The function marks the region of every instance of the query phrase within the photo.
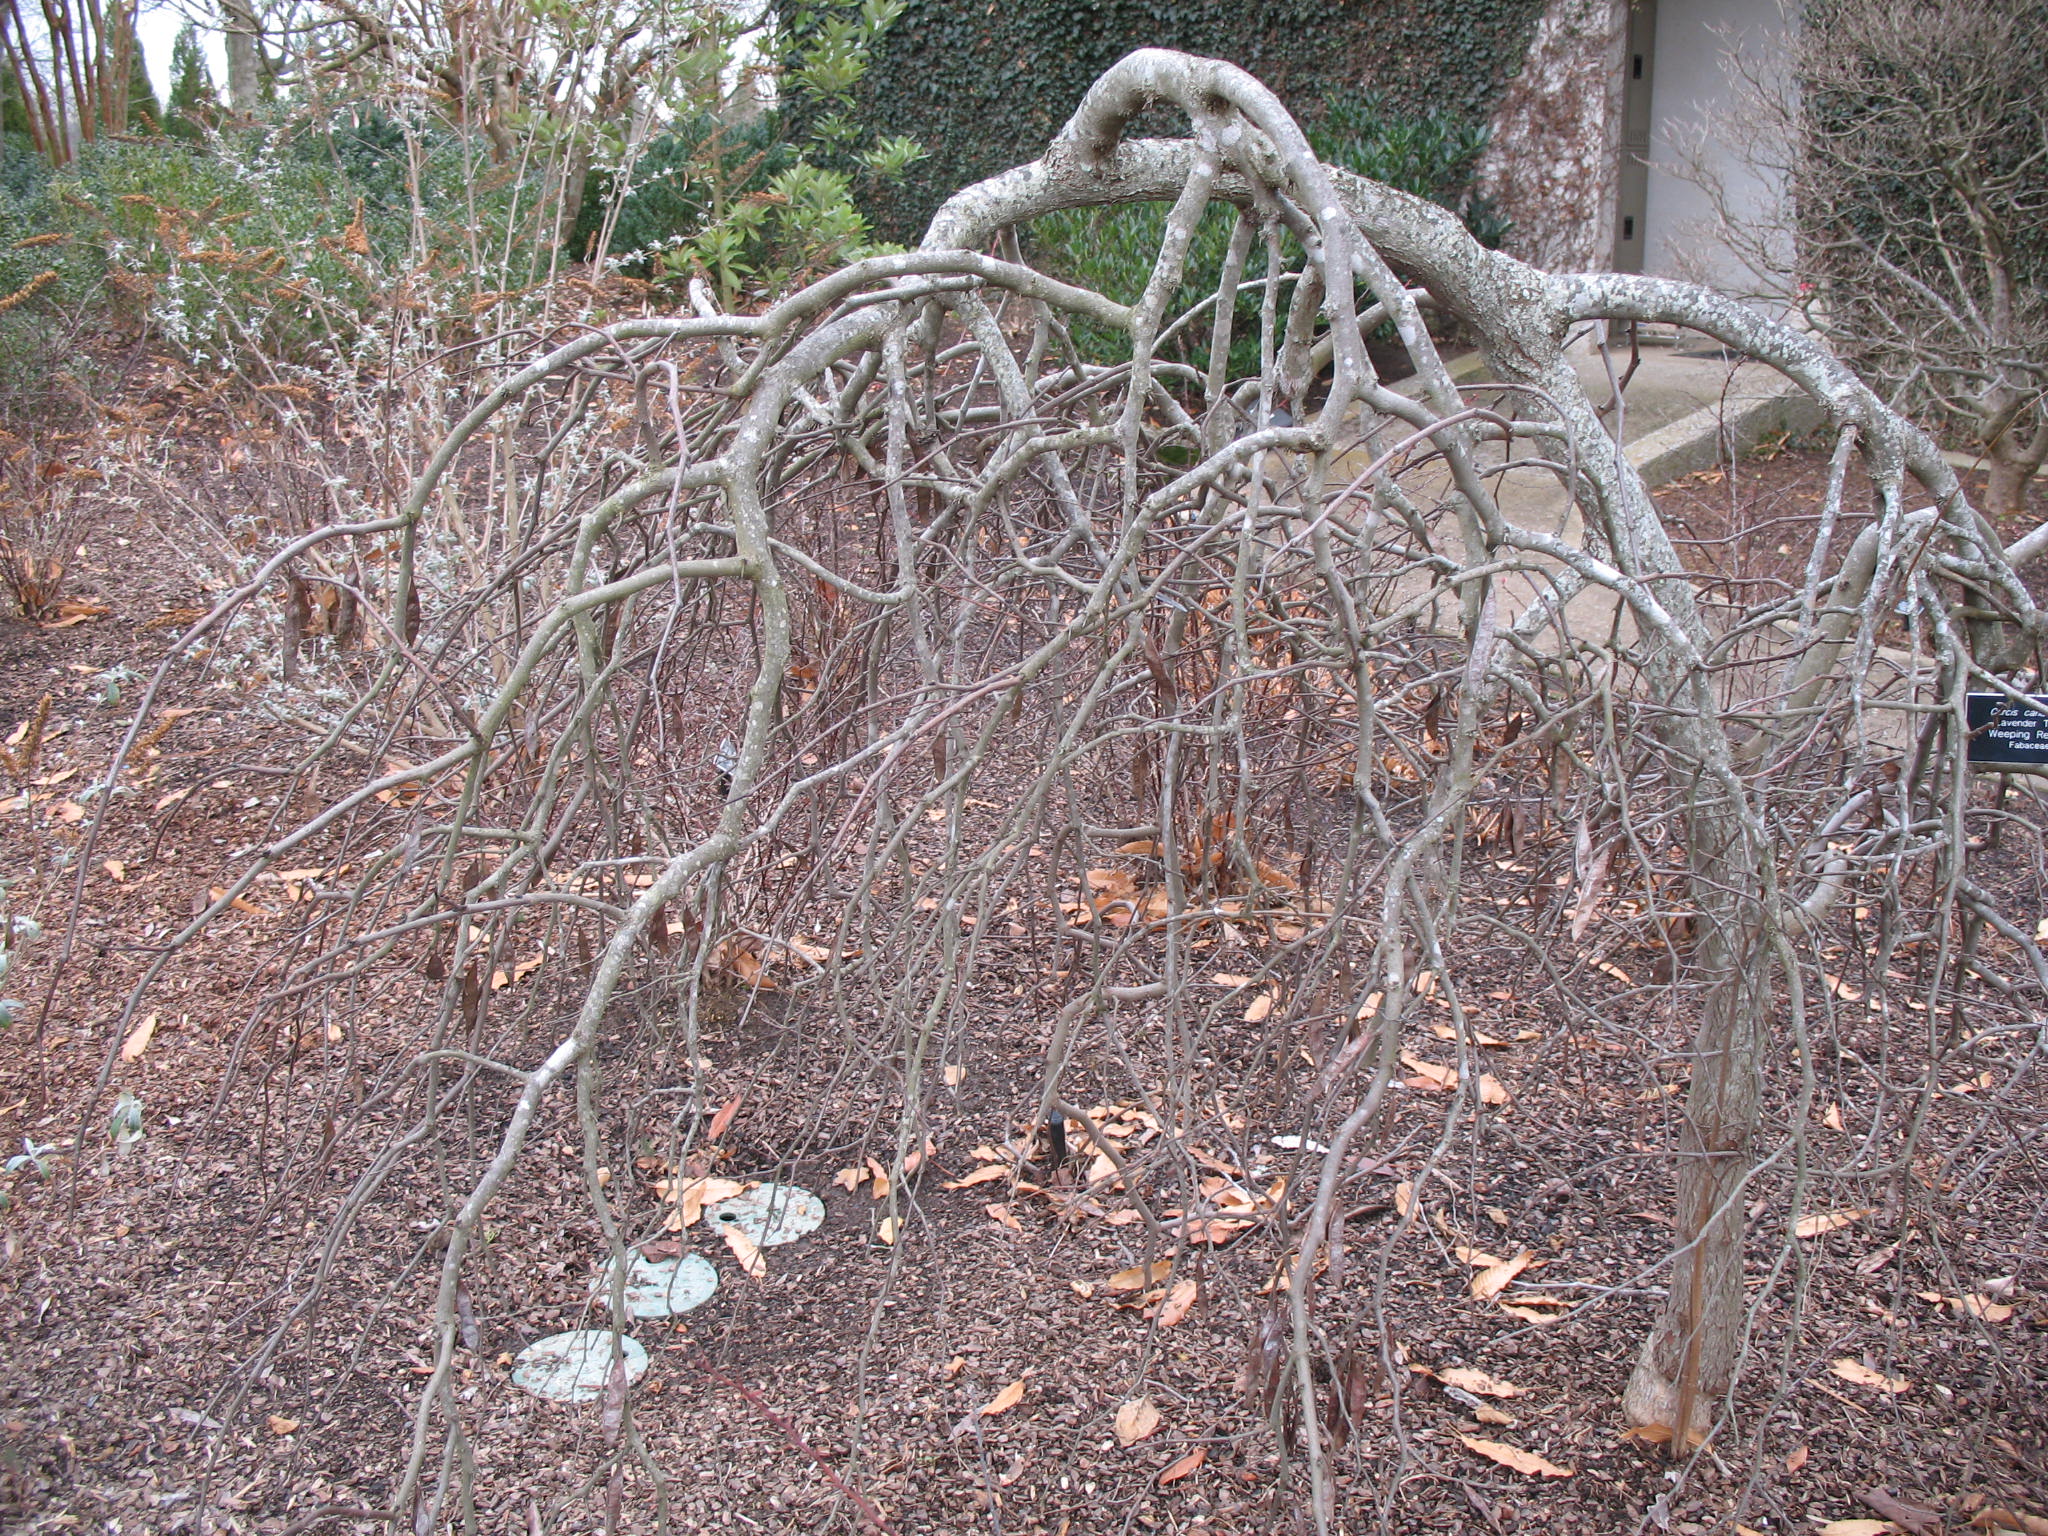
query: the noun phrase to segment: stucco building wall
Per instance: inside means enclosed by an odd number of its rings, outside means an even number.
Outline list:
[[[1755,290],[1754,276],[1722,236],[1723,211],[1753,231],[1781,213],[1782,175],[1762,168],[1742,142],[1748,82],[1773,82],[1787,56],[1799,6],[1792,0],[1548,0],[1521,71],[1511,80],[1492,118],[1492,137],[1480,170],[1480,185],[1512,223],[1509,251],[1552,270],[1620,267],[1709,282],[1737,292]]]

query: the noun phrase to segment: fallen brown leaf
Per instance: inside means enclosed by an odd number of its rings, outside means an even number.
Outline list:
[[[1990,1532],[2019,1532],[2026,1536],[2048,1536],[2048,1519],[2004,1506],[1988,1506],[1974,1514],[1970,1522],[1971,1527]],[[2044,919],[2044,925],[2048,925],[2048,919]]]
[[[729,1128],[741,1104],[741,1095],[736,1095],[716,1112],[707,1131],[707,1140],[717,1142]]]
[[[1483,1300],[1491,1300],[1500,1294],[1532,1261],[1534,1256],[1530,1251],[1524,1250],[1511,1259],[1487,1267],[1472,1279],[1470,1289],[1474,1297]]]
[[[720,1226],[721,1235],[742,1271],[752,1279],[759,1280],[766,1278],[765,1260],[759,1247],[750,1236],[733,1223],[725,1223]]]
[[[724,1178],[705,1177],[687,1181],[679,1186],[671,1186],[666,1195],[679,1206],[680,1228],[695,1225],[705,1206],[736,1197],[750,1187],[745,1182]]]
[[[979,1415],[986,1418],[998,1416],[1007,1412],[1021,1402],[1027,1390],[1027,1383],[1024,1378],[1020,1378],[1004,1388],[989,1402],[980,1408]]]
[[[1488,1459],[1524,1475],[1557,1478],[1574,1476],[1574,1469],[1560,1466],[1537,1454],[1498,1442],[1460,1434],[1458,1438],[1467,1448]]]
[[[1127,1268],[1111,1275],[1106,1282],[1109,1290],[1121,1292],[1147,1289],[1152,1286],[1163,1283],[1171,1271],[1172,1263],[1170,1259],[1154,1260],[1149,1266]]]
[[[121,1060],[131,1063],[139,1059],[149,1046],[158,1021],[158,1015],[153,1012],[137,1025],[124,1042],[120,1051]]]
[[[229,901],[230,908],[252,915],[265,916],[276,915],[272,910],[253,903],[239,895]],[[215,887],[209,891],[211,901],[218,902],[227,896],[225,889]]]
[[[1162,1486],[1184,1479],[1199,1469],[1206,1461],[1207,1447],[1198,1447],[1174,1462],[1160,1474],[1157,1481]]]
[[[1795,1225],[1795,1235],[1802,1239],[1817,1236],[1850,1225],[1871,1213],[1869,1208],[1860,1208],[1813,1214],[1801,1218]]]
[[[1008,1166],[998,1163],[983,1165],[957,1180],[943,1182],[941,1188],[948,1190],[961,1189],[1010,1177],[1011,1171]]]
[[[1128,1447],[1145,1439],[1157,1431],[1161,1421],[1161,1414],[1149,1398],[1136,1398],[1126,1401],[1118,1410],[1112,1427],[1119,1444]]]
[[[1162,1327],[1172,1327],[1184,1320],[1197,1298],[1198,1290],[1197,1282],[1190,1277],[1175,1283],[1161,1304],[1157,1316],[1157,1322]]]
[[[1511,1383],[1494,1378],[1484,1371],[1467,1367],[1451,1367],[1436,1372],[1437,1379],[1445,1384],[1484,1396],[1509,1397],[1520,1395],[1523,1389]]]
[[[1842,1358],[1833,1362],[1831,1370],[1834,1375],[1853,1384],[1869,1387],[1890,1395],[1901,1394],[1910,1389],[1911,1383],[1907,1378],[1888,1376],[1850,1358]]]

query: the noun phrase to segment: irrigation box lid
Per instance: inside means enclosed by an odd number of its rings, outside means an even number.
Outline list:
[[[1970,735],[1967,760],[1974,765],[1990,767],[2035,767],[2048,769],[2048,695],[2029,695],[2031,709],[2005,694],[1974,693],[1967,695],[1967,719]]]

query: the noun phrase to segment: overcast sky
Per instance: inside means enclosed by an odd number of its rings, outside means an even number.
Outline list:
[[[160,100],[168,94],[171,82],[171,56],[176,37],[188,18],[187,11],[171,4],[149,4],[146,0],[136,26],[145,57],[150,81]],[[218,33],[202,27],[201,39],[215,87],[224,89],[225,59],[222,39]]]

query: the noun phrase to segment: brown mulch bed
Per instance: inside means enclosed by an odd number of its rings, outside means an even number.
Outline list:
[[[1590,1029],[1518,1000],[1540,979],[1530,957],[1505,953],[1472,1022],[1509,1042],[1486,1055],[1512,1099],[1483,1125],[1455,1128],[1455,1178],[1424,1172],[1443,1099],[1420,1089],[1406,1094],[1349,1229],[1351,1269],[1316,1301],[1330,1333],[1405,1372],[1398,1411],[1377,1366],[1358,1440],[1338,1465],[1340,1529],[1373,1530],[1396,1435],[1415,1459],[1389,1520],[1394,1530],[1706,1532],[1742,1504],[1744,1525],[1774,1534],[1881,1512],[1894,1496],[1968,1522],[1971,1500],[2048,1510],[2047,1183],[2030,1148],[1986,1182],[1875,1211],[1801,1246],[1805,1308],[1765,1307],[1743,1417],[1755,1436],[1701,1457],[1676,1495],[1661,1451],[1620,1439],[1615,1405],[1660,1283],[1677,1022],[1609,977],[1583,972],[1600,1022]],[[109,1021],[163,939],[279,808],[269,767],[300,743],[246,691],[220,679],[164,740],[109,820],[84,875],[75,958],[50,1003],[0,1038],[0,1147],[50,1146],[47,1177],[27,1168],[0,1181],[0,1522],[20,1530],[284,1532],[320,1506],[374,1507],[390,1493],[422,1373],[439,1223],[492,1148],[506,1093],[485,1085],[443,1155],[394,1174],[344,1247],[332,1287],[238,1404],[232,1390],[288,1302],[306,1292],[318,1234],[392,1122],[361,1115],[332,1146],[284,1122],[296,1043],[242,1039],[246,981],[277,920],[257,913],[171,963],[149,999],[156,1031],[129,1062]],[[1108,1282],[1147,1257],[1141,1224],[1060,1219],[1049,1200],[1008,1200],[1015,1228],[988,1214],[1003,1184],[943,1189],[977,1166],[971,1149],[1019,1136],[1056,1006],[1022,978],[933,1112],[934,1158],[908,1193],[902,1237],[878,1242],[876,1201],[831,1181],[894,1138],[872,1082],[820,1111],[801,1010],[732,1009],[703,1039],[721,1094],[740,1098],[720,1172],[794,1179],[826,1197],[827,1223],[747,1281],[719,1251],[720,1293],[685,1321],[638,1329],[654,1361],[634,1404],[639,1435],[667,1479],[671,1531],[854,1530],[824,1468],[855,1481],[898,1532],[1260,1532],[1304,1529],[1301,1477],[1245,1403],[1237,1380],[1285,1243],[1265,1226],[1183,1260],[1199,1298],[1171,1327]],[[472,1421],[485,1530],[598,1530],[604,1521],[600,1407],[556,1408],[510,1386],[509,1357],[532,1338],[581,1323],[599,1239],[582,1187],[574,1111],[558,1094],[497,1208],[471,1280],[476,1329],[456,1390]],[[109,506],[77,578],[105,615],[59,630],[0,619],[0,737],[52,697],[53,736],[34,772],[45,813],[0,815],[7,902],[52,930],[14,994],[38,1004],[92,821],[54,815],[105,763],[178,615],[208,604],[207,577],[132,509]],[[1663,492],[1666,511],[1735,582],[1782,580],[1801,564],[1827,456],[1798,445]],[[1214,1040],[1221,1115],[1278,1178],[1299,1161],[1273,1145],[1274,1066],[1249,1026]],[[654,1114],[674,1080],[652,999],[607,1036],[608,1094]],[[1466,1246],[1541,1258],[1534,1288],[1574,1305],[1521,1319],[1471,1295]],[[1973,1061],[1992,1081],[1942,1101],[1931,1129],[1955,1139],[2008,1083],[2037,1102],[2024,1040]],[[1859,1062],[1838,1057],[1823,1076],[1848,1128],[1822,1149],[1847,1165],[1878,1114]],[[1559,850],[1495,858],[1478,891],[1505,905],[1548,880]],[[1472,1454],[1460,1437],[1507,1442],[1572,1471],[1532,1478]],[[1475,1366],[1521,1389],[1514,1398],[1455,1397],[1427,1372]],[[1093,1041],[1074,1093],[1128,1101],[1112,1051]],[[1125,1448],[1111,1430],[1119,1405],[1142,1395],[1161,1411],[1159,1431]],[[1991,1322],[1943,1302],[2008,1276],[2012,1313]],[[145,1137],[120,1150],[103,1129],[120,1089],[143,1102]],[[640,1178],[617,1196],[637,1235],[660,1226],[652,1187]],[[650,1481],[634,1468],[625,1529],[654,1529]],[[1420,1178],[1423,1215],[1396,1240],[1399,1185]],[[1843,1359],[1911,1385],[1886,1392],[1834,1372]],[[372,1060],[384,1025],[364,1016],[345,1027]],[[2016,852],[2006,877],[2038,903],[2039,877]],[[543,976],[556,1012],[571,1006],[575,978]],[[217,1102],[231,1059],[244,1062],[233,1098]],[[1874,1022],[1841,1041],[1875,1055]],[[984,1415],[1018,1381],[1022,1399]]]

